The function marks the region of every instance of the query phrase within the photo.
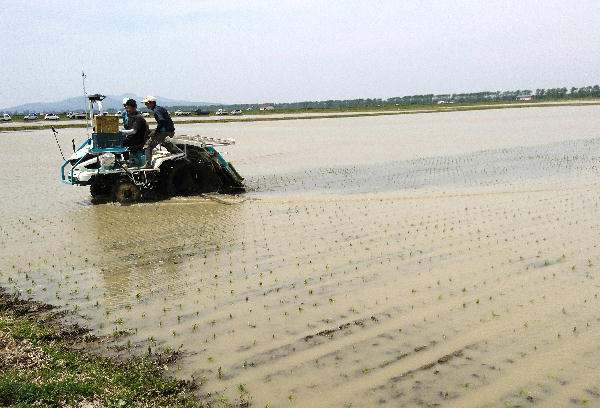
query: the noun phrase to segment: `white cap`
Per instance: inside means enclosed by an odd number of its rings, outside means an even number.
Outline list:
[[[142,100],[143,103],[152,102],[152,101],[156,102],[156,98],[153,96],[147,96],[146,98]]]
[[[122,104],[125,105],[126,103],[130,98],[126,98],[128,97],[124,98],[123,99]]]

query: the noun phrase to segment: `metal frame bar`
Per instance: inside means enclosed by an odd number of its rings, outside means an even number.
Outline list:
[[[61,179],[62,183],[67,184],[74,185],[73,181],[73,177],[74,169],[85,157],[85,155],[84,155],[74,164],[70,170],[70,181],[67,181],[64,171],[66,165],[70,163],[70,161],[66,160],[61,167]],[[85,146],[90,143],[91,143],[91,138],[89,138],[77,148],[76,152],[80,150]]]

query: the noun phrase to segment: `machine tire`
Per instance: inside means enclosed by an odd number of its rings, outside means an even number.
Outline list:
[[[90,193],[93,199],[104,197],[108,198],[111,194],[112,190],[112,185],[106,182],[103,182],[99,180],[95,179],[90,186]]]
[[[132,203],[141,200],[141,192],[138,186],[128,179],[119,179],[114,185],[112,191],[112,197],[114,201],[121,203]]]
[[[185,195],[194,194],[197,190],[197,185],[194,180],[190,166],[186,161],[179,161],[173,165],[173,167],[168,170],[165,175],[163,181],[162,191],[169,196]]]
[[[193,168],[193,173],[195,181],[198,186],[199,192],[202,193],[218,191],[222,190],[223,184],[219,176],[216,172],[214,166],[210,163],[202,163],[196,164]]]

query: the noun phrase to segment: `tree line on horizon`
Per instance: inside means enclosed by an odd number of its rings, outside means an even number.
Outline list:
[[[468,103],[514,101],[521,96],[531,96],[535,99],[541,100],[548,99],[578,99],[594,97],[600,97],[600,85],[578,87],[565,88],[567,87],[530,90],[526,89],[510,91],[489,91],[466,93],[412,95],[385,99],[379,98],[365,98],[342,100],[311,101],[278,103],[270,103],[276,109],[317,109],[340,108],[350,108],[405,105],[428,105],[440,103]],[[257,109],[257,104],[236,104],[234,105],[217,105],[203,106],[202,109],[213,110],[220,108],[229,109]]]
[[[489,91],[466,93],[436,94],[429,94],[411,95],[399,97],[392,97],[387,99],[379,98],[364,98],[340,100],[311,101],[276,103],[270,103],[274,109],[318,109],[353,108],[387,106],[430,105],[441,103],[472,103],[513,101],[522,96],[531,96],[536,100],[568,99],[600,98],[600,85],[582,87],[537,89],[533,91],[528,89],[509,91]],[[201,110],[215,111],[220,108],[227,110],[238,109],[244,110],[248,109],[257,110],[260,105],[254,104],[215,104],[194,107]],[[170,110],[189,110],[193,106],[164,106]],[[147,112],[145,108],[141,107],[141,112]],[[108,109],[110,113],[116,109]],[[23,113],[31,113],[28,109]]]

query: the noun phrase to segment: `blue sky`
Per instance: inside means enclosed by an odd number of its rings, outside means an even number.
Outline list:
[[[96,2],[40,0],[0,0],[1,28],[4,61],[0,65],[0,108],[27,102],[52,101],[81,94],[81,68],[86,70],[88,90],[108,94],[132,93],[161,95],[169,98],[228,103],[247,103],[399,96],[420,93],[435,93],[591,85],[600,83],[600,1],[435,0],[407,1],[304,0],[268,1],[102,1]]]

